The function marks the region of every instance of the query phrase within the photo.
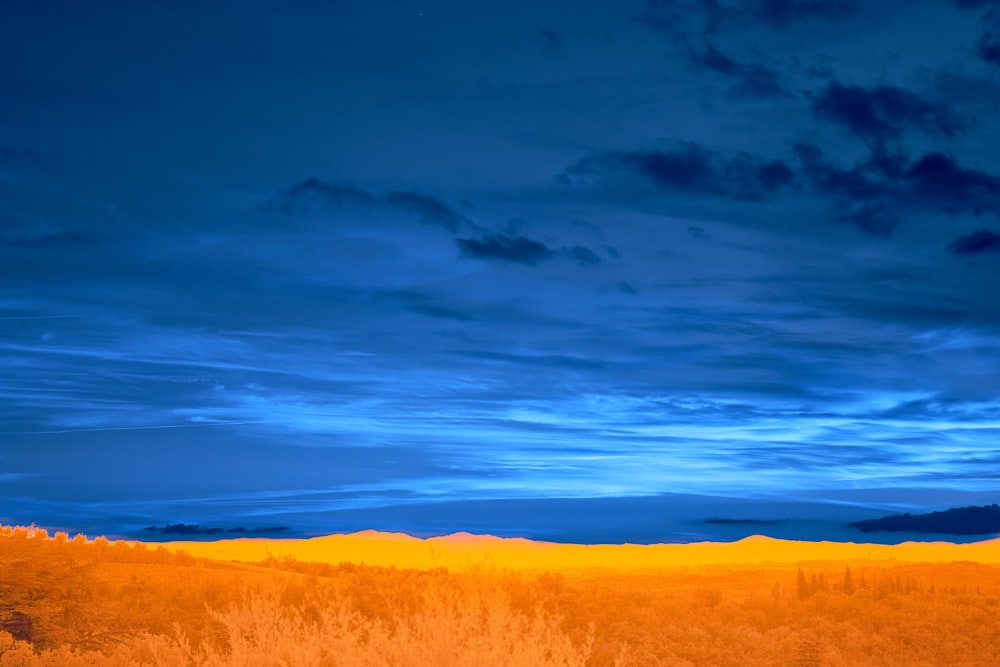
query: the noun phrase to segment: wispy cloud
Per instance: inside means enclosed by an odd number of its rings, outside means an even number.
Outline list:
[[[463,255],[472,258],[493,260],[530,265],[534,265],[552,258],[557,253],[542,242],[518,235],[501,234],[489,234],[480,239],[456,239],[457,244]]]

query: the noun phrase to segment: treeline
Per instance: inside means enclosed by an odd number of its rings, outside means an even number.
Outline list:
[[[251,565],[198,559],[164,549],[54,536],[24,528],[0,528],[0,666],[136,665],[201,666],[280,664],[300,666],[409,665],[639,665],[1000,665],[1000,568],[973,563],[919,564],[816,562],[790,566],[719,566],[646,572],[569,571],[564,573],[503,572],[483,566],[459,571],[385,568],[348,563],[310,563],[275,557]]]

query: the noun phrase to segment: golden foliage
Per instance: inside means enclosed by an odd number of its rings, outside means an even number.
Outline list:
[[[419,569],[270,558],[251,564],[211,560],[140,544],[52,537],[32,528],[0,528],[0,666],[159,665],[170,667],[212,667],[235,665],[346,666],[659,665],[1000,665],[1000,566],[971,562],[915,563],[864,559],[691,566],[651,569],[575,569],[541,572],[503,570],[486,565]]]

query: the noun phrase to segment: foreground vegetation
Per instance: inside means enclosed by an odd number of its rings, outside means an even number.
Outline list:
[[[248,564],[206,559],[147,545],[76,538],[25,528],[0,528],[0,665],[163,665],[167,666],[264,665],[478,665],[993,665],[1000,664],[1000,567],[969,562],[925,564],[861,560],[623,570],[503,571],[488,567],[405,569],[345,563],[311,563],[284,557]]]

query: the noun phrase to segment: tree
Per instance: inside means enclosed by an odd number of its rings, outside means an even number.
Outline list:
[[[842,590],[846,595],[851,595],[855,592],[855,587],[849,566],[845,566],[845,572],[844,577],[842,583]]]

